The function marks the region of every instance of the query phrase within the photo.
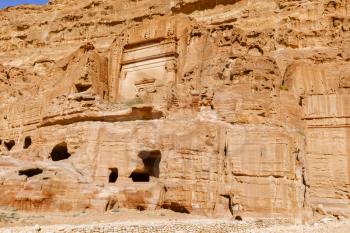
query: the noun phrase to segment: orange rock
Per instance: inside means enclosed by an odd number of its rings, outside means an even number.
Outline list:
[[[350,32],[349,3],[344,1],[315,2],[286,1],[174,0],[75,1],[53,0],[46,6],[20,6],[0,10],[0,194],[0,207],[29,211],[74,211],[87,209],[106,211],[115,208],[135,208],[141,210],[165,208],[180,212],[237,218],[277,216],[299,221],[310,219],[315,214],[332,214],[336,216],[350,216],[350,129],[350,93],[349,88],[350,66]]]

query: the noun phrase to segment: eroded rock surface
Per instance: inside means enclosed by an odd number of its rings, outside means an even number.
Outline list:
[[[230,0],[92,0],[77,1],[53,0],[46,6],[20,6],[0,10],[0,179],[1,207],[29,211],[78,211],[87,209],[103,211],[119,208],[133,208],[141,210],[165,208],[180,212],[219,216],[232,216],[238,219],[246,217],[284,217],[300,221],[328,214],[350,218],[350,1]]]

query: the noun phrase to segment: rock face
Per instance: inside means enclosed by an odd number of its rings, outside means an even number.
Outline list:
[[[350,0],[301,1],[297,0],[161,0],[83,0],[77,1],[53,0],[46,6],[18,6],[0,11],[0,207],[28,211],[78,211],[87,209],[105,211],[116,208],[136,208],[141,210],[165,208],[180,212],[215,216],[252,217],[285,217],[298,220],[310,219],[325,214],[350,217]]]

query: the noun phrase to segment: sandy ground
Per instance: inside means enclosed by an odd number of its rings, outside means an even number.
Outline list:
[[[288,224],[281,220],[267,219],[259,220],[249,219],[241,221],[236,221],[232,219],[214,219],[201,216],[177,213],[168,210],[150,211],[124,210],[119,210],[101,214],[97,213],[86,213],[82,212],[78,213],[56,214],[51,214],[19,213],[15,211],[0,211],[0,233],[33,233],[38,232],[53,233],[55,232],[66,233],[70,232],[77,233],[133,232],[169,232],[180,233],[209,232],[213,233],[228,232],[276,233],[298,232],[313,233],[350,233],[350,220],[338,220],[334,218],[325,218],[317,223],[302,225],[294,225]]]
[[[143,211],[123,209],[119,209],[108,212],[100,213],[87,212],[65,213],[26,213],[14,211],[0,211],[0,227],[10,227],[29,226],[37,224],[42,225],[70,224],[74,225],[92,223],[96,224],[103,223],[119,222],[138,221],[162,221],[193,220],[207,219],[205,218],[207,217],[194,215],[178,213],[168,210],[163,209],[155,211]]]

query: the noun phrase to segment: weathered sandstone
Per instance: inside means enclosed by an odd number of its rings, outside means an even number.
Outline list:
[[[93,0],[51,0],[47,6],[20,6],[0,10],[0,207],[28,211],[78,211],[83,210],[106,211],[118,208],[131,208],[146,210],[165,208],[180,212],[213,216],[254,217],[281,217],[299,221],[317,218],[321,215],[350,216],[350,0],[303,1],[299,0]]]

